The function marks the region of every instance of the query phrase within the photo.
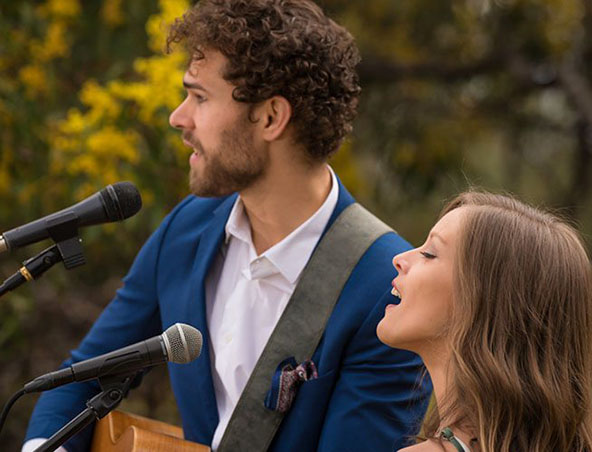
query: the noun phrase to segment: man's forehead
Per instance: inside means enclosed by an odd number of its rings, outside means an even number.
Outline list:
[[[190,62],[186,73],[194,77],[197,77],[204,73],[221,76],[222,74],[222,70],[228,60],[219,52],[215,51],[203,51],[200,58],[193,58]]]
[[[227,60],[220,52],[211,51],[209,52],[203,52],[203,58],[193,59],[189,64],[183,78],[183,84],[186,89],[200,89],[207,92],[211,95],[215,93],[232,93],[236,87],[224,77]]]
[[[201,70],[205,67],[207,62],[206,62],[205,58],[203,58],[198,60],[194,59],[191,61],[187,68],[187,69],[186,73],[192,76],[193,76],[197,77]]]

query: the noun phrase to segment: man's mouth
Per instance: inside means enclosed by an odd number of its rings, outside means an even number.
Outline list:
[[[192,149],[194,155],[197,156],[201,156],[203,153],[200,146],[194,143],[190,140],[184,137],[183,136],[182,140],[185,146]]]

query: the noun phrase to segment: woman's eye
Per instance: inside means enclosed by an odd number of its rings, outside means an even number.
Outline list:
[[[436,258],[436,256],[430,253],[423,251],[419,253],[421,254],[427,259],[432,259]]]

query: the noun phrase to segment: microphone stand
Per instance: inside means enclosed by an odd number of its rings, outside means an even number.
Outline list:
[[[0,287],[0,297],[6,293],[18,287],[24,283],[31,280],[36,279],[58,262],[63,261],[65,268],[69,270],[85,263],[81,241],[78,236],[77,219],[73,214],[67,213],[55,219],[48,221],[47,226],[50,236],[57,243],[51,247],[48,248],[37,255],[23,262],[23,266],[10,277],[5,280]]]
[[[52,247],[48,248],[37,255],[23,262],[23,266],[11,276],[4,281],[0,287],[0,296],[1,296],[10,291],[15,289],[26,282],[36,279],[54,265],[62,260],[62,257],[58,250],[58,245],[53,245]]]
[[[113,377],[103,377],[99,378],[99,382],[103,391],[85,403],[88,407],[80,413],[73,419],[33,452],[53,452],[59,447],[76,434],[95,421],[103,418],[111,411],[117,407],[122,400],[127,394],[132,384],[142,371],[140,371],[129,375]]]

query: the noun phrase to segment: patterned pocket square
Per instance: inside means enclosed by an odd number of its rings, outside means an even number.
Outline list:
[[[298,365],[294,357],[290,357],[280,363],[276,370],[272,379],[272,386],[265,399],[265,407],[271,410],[283,413],[287,412],[290,408],[301,384],[306,381],[318,378],[318,373],[315,365],[312,360],[307,360]]]

